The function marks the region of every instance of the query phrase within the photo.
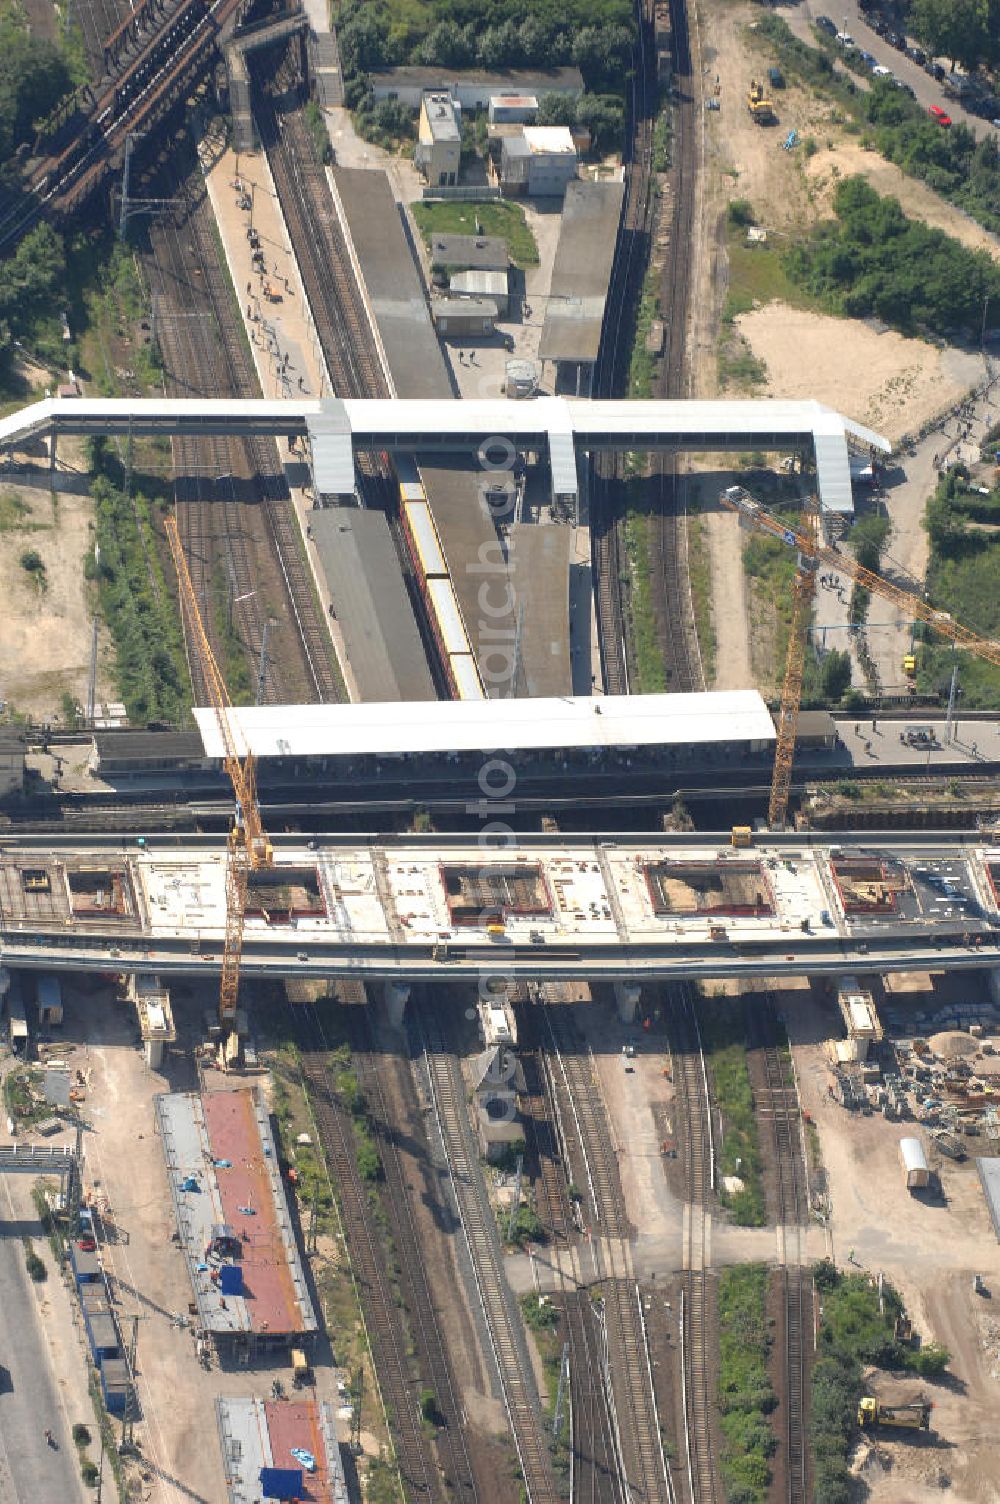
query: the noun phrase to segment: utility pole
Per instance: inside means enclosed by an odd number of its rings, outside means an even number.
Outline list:
[[[518,1156],[515,1185],[507,1231],[508,1242],[514,1242],[518,1213],[520,1209],[520,1205],[523,1175],[523,1156]]]
[[[132,1331],[127,1354],[127,1366],[129,1378],[129,1389],[122,1421],[122,1434],[121,1449],[123,1453],[133,1442],[136,1413],[138,1407],[136,1379],[137,1363],[137,1350],[139,1315],[135,1313],[132,1317]]]
[[[126,137],[124,153],[122,192],[118,231],[118,241],[124,241],[127,229],[132,152],[139,133],[129,132]]]
[[[553,1419],[552,1435],[554,1440],[558,1440],[560,1431],[569,1378],[569,1345],[567,1341],[563,1348],[561,1360],[557,1393]]]
[[[96,612],[92,619],[91,645],[86,708],[86,719],[89,726],[93,727],[96,711],[96,686],[98,639],[98,617]],[[95,569],[99,568],[99,545],[95,544]]]
[[[954,714],[958,690],[958,667],[956,662],[953,668],[950,684],[947,712],[945,741],[949,743],[953,740]]]
[[[264,624],[259,661],[255,703],[258,707],[262,702],[265,689],[265,680],[268,663],[267,652],[268,640],[271,624],[271,620],[267,619]]]

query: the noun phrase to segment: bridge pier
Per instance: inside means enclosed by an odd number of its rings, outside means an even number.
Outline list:
[[[384,998],[390,1025],[395,1029],[402,1029],[404,1021],[405,1010],[411,991],[410,984],[387,981],[384,985]]]
[[[619,1018],[626,1023],[635,1023],[641,992],[640,984],[632,983],[615,982],[614,988]]]

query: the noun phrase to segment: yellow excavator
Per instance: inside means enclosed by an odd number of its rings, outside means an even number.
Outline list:
[[[777,122],[777,115],[772,102],[766,93],[763,84],[751,79],[747,100],[747,108],[754,122],[765,126]]]
[[[873,1396],[864,1396],[859,1402],[857,1417],[858,1425],[863,1429],[882,1427],[921,1430],[928,1430],[932,1405],[929,1401],[922,1399],[898,1405],[886,1405]]]

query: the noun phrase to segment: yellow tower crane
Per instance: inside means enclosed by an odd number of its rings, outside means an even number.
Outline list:
[[[1000,643],[984,638],[957,622],[949,613],[938,611],[919,597],[861,566],[852,556],[769,514],[742,487],[733,487],[722,493],[721,503],[739,514],[742,526],[775,538],[798,551],[798,569],[794,585],[793,612],[779,715],[768,819],[771,829],[782,829],[786,819],[803,682],[806,633],[818,566],[825,565],[853,580],[857,585],[901,608],[909,615],[930,625],[937,633],[1000,668]]]
[[[272,865],[274,850],[263,826],[256,790],[255,758],[248,748],[239,746],[243,738],[234,722],[232,702],[205,630],[174,515],[168,517],[164,523],[177,575],[180,601],[189,647],[201,668],[225,749],[224,766],[232,784],[235,800],[234,818],[228,836],[226,874],[226,924],[220,988],[219,1019],[224,1030],[231,1032],[235,1025],[242,954],[245,914],[250,872]]]

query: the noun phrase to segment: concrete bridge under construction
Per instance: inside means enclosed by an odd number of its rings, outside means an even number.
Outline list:
[[[495,830],[485,848],[468,835],[398,838],[346,836],[276,837],[274,866],[253,876],[247,909],[243,970],[255,976],[362,979],[396,984],[402,997],[410,983],[474,980],[489,972],[527,980],[591,979],[626,984],[670,980],[1000,967],[1000,843],[981,836],[871,834],[821,844],[811,836],[761,835],[752,847],[734,848],[728,836],[512,835],[498,843]],[[15,967],[205,975],[220,970],[225,920],[225,844],[220,836],[80,837],[54,851],[51,837],[24,837],[0,850],[0,960]]]

